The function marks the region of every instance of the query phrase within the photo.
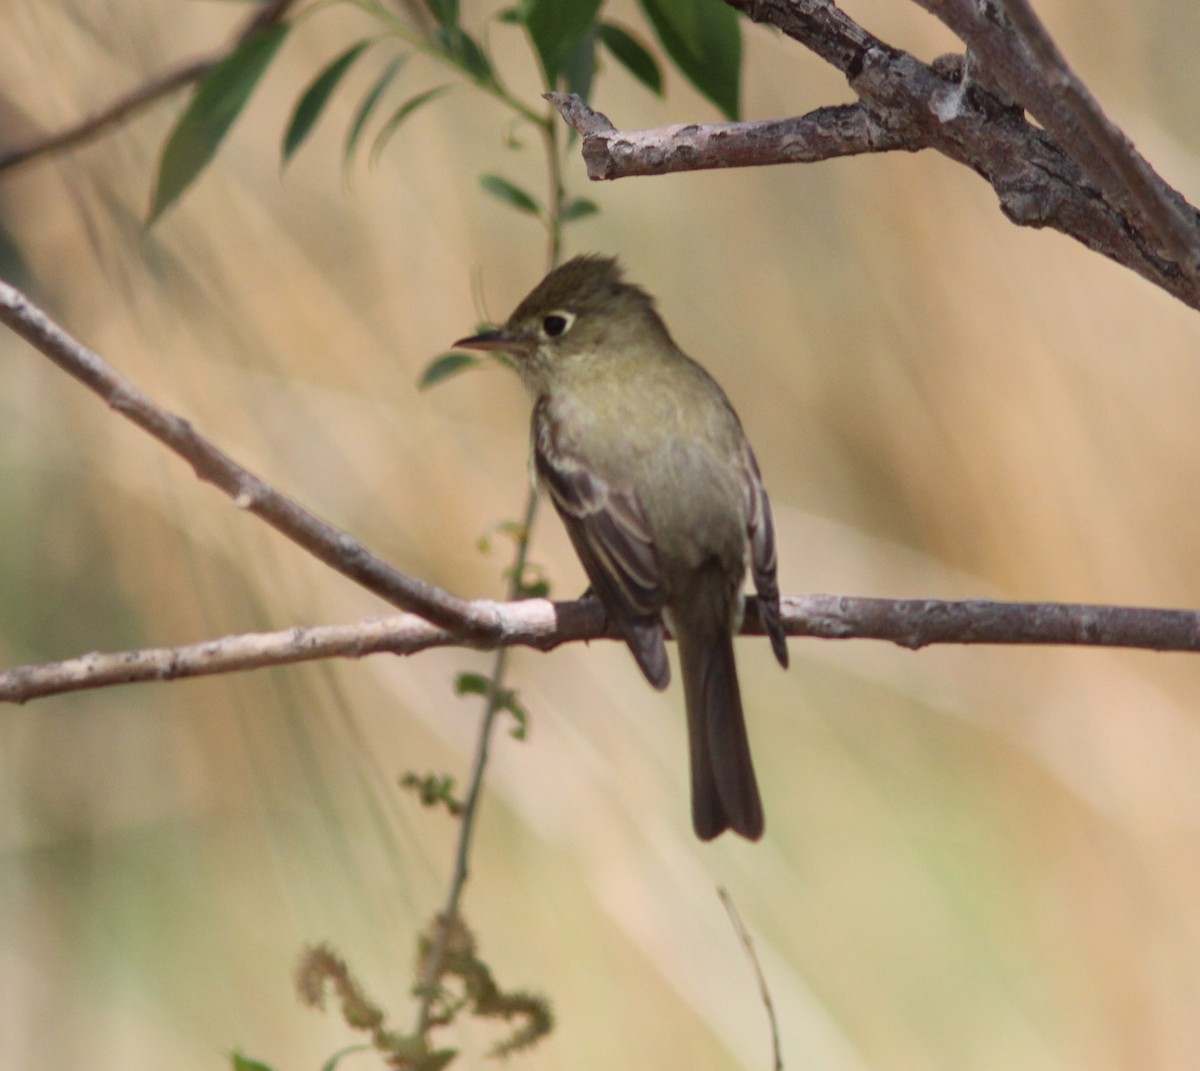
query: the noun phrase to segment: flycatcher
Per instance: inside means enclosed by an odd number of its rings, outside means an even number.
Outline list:
[[[772,513],[757,462],[731,404],[718,384],[674,343],[647,292],[624,281],[616,259],[589,254],[557,267],[525,298],[503,327],[457,341],[454,346],[508,354],[533,398],[532,447],[535,473],[559,513],[596,595],[623,636],[644,675],[655,688],[665,689],[670,676],[664,640],[664,621],[677,640],[687,708],[694,830],[706,841],[729,829],[754,841],[763,834],[764,817],[748,743],[731,639],[741,624],[741,590],[748,563],[758,596],[759,614],[781,666],[789,664],[781,620]]]

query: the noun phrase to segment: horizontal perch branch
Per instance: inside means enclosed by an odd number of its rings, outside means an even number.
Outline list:
[[[89,654],[61,662],[22,666],[0,673],[0,701],[18,703],[51,695],[118,684],[179,679],[335,657],[356,658],[384,652],[409,655],[431,648],[464,644],[475,647],[526,646],[547,650],[564,643],[616,637],[596,599],[568,602],[533,599],[507,603],[482,602],[471,604],[498,627],[488,638],[467,642],[413,614],[396,615],[351,625],[298,627],[277,632],[234,635],[183,647]],[[1076,645],[1172,651],[1200,651],[1200,612],[1100,605],[918,599],[896,600],[817,594],[785,597],[781,610],[788,635],[836,639],[877,639],[914,649],[933,644]],[[747,600],[746,634],[761,635],[753,599]]]

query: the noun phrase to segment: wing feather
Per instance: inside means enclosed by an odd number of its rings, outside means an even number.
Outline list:
[[[786,669],[789,661],[785,634],[780,617],[780,596],[777,580],[777,559],[773,517],[769,500],[754,453],[748,442],[744,442],[739,470],[750,548],[750,567],[759,603],[760,616],[778,662]]]
[[[545,398],[534,407],[532,435],[535,471],[559,513],[596,594],[621,631],[640,668],[653,686],[664,689],[670,679],[660,614],[665,600],[665,589],[649,526],[634,490],[614,487],[564,448]]]

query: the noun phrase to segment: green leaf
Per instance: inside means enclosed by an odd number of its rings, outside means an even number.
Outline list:
[[[422,106],[453,88],[449,85],[442,85],[428,90],[411,97],[392,113],[374,140],[369,157],[371,165],[373,166],[386,144],[399,126],[411,115]]]
[[[482,49],[470,35],[456,26],[443,26],[438,33],[438,37],[448,58],[473,79],[481,84],[492,85],[496,84],[496,79],[490,62]]]
[[[422,1071],[443,1071],[458,1055],[458,1049],[443,1049],[433,1051],[421,1057],[421,1065]]]
[[[418,382],[419,390],[425,390],[459,373],[480,363],[480,359],[474,355],[457,352],[448,352],[434,359],[425,369]]]
[[[578,40],[564,61],[560,76],[568,93],[573,93],[586,102],[589,100],[597,65],[596,59],[597,35],[593,26]]]
[[[423,806],[431,807],[440,803],[446,807],[449,813],[456,816],[462,814],[463,804],[453,795],[454,783],[452,778],[446,775],[430,774],[423,777],[409,771],[400,779],[401,787],[410,788],[416,792]]]
[[[322,1071],[335,1071],[338,1064],[345,1056],[357,1052],[368,1051],[373,1047],[367,1044],[358,1044],[346,1047],[334,1053],[322,1066]]]
[[[516,566],[505,569],[503,576],[510,581],[516,579],[517,583],[513,585],[514,595],[519,598],[529,598],[548,597],[550,590],[550,584],[545,574],[544,568],[536,563],[526,562],[518,577]]]
[[[599,205],[587,198],[577,198],[568,203],[564,208],[561,215],[561,222],[567,223],[593,215],[599,211]]]
[[[619,62],[644,85],[659,97],[663,95],[663,82],[661,68],[652,53],[634,36],[616,23],[602,23],[599,28],[600,39],[613,56]]]
[[[229,56],[216,65],[199,84],[194,95],[166,141],[160,161],[148,222],[152,225],[196,178],[213,157],[222,140],[245,105],[259,80],[290,30],[290,23],[279,23],[248,39]]]
[[[594,23],[602,0],[528,0],[524,7],[524,21],[539,58],[547,86],[554,89],[569,55],[586,32]]]
[[[528,537],[528,527],[522,522],[511,520],[497,522],[487,528],[477,541],[477,546],[481,553],[490,553],[492,548],[492,536],[498,533],[510,538],[515,544]]]
[[[273,1071],[270,1065],[243,1056],[239,1053],[233,1053],[231,1056],[231,1066],[234,1071]]]
[[[541,208],[532,196],[506,179],[493,173],[488,173],[481,176],[479,180],[481,186],[493,196],[519,210],[530,214],[541,215]]]
[[[464,672],[457,675],[455,679],[454,688],[456,695],[488,695],[491,688],[491,681],[487,677],[477,673]]]
[[[740,93],[741,29],[736,12],[720,0],[639,0],[666,52],[689,81],[731,120],[738,118]]]
[[[522,596],[528,598],[548,598],[551,591],[551,586],[549,581],[544,578],[540,578],[527,581],[522,585],[521,592]]]
[[[338,84],[353,63],[372,42],[365,38],[345,51],[326,66],[307,88],[295,106],[285,134],[282,151],[283,161],[287,162],[307,137]]]
[[[510,693],[504,705],[516,723],[510,731],[510,737],[523,742],[527,737],[528,731],[528,711],[515,699],[515,693]]]
[[[408,57],[402,54],[393,59],[380,75],[364,97],[352,122],[343,152],[343,162],[349,164],[365,126],[378,104],[383,94],[396,76]]]
[[[457,27],[459,22],[459,0],[427,0],[427,7],[440,26],[447,27]]]

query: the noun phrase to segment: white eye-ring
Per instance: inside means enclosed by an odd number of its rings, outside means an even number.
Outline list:
[[[575,314],[565,310],[553,310],[542,318],[540,328],[543,335],[549,338],[557,338],[567,333],[574,323],[576,318]]]

